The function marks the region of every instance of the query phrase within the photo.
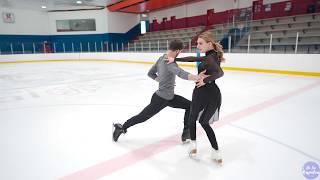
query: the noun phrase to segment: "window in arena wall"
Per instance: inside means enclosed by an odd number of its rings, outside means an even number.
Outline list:
[[[96,31],[96,26],[95,19],[70,19],[68,20],[56,20],[56,26],[57,32],[62,32],[79,31]]]

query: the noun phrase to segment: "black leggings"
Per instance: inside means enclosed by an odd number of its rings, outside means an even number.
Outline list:
[[[189,122],[190,134],[191,140],[196,140],[196,121],[198,120],[202,127],[205,131],[208,138],[210,142],[212,147],[216,150],[219,150],[218,145],[215,134],[209,122],[210,120],[213,116],[217,109],[219,111],[221,103],[221,96],[219,88],[216,86],[211,86],[210,88],[206,87],[202,87],[201,89],[194,89],[192,98],[190,119]]]
[[[174,108],[176,108],[185,109],[184,122],[184,129],[188,129],[188,122],[190,110],[190,106],[191,102],[185,98],[181,96],[177,95],[174,95],[174,98],[171,100],[167,100],[163,98],[162,98],[155,93],[154,93],[151,100],[150,104],[143,109],[138,115],[134,116],[126,121],[123,125],[123,127],[125,130],[132,126],[137,125],[135,124],[141,123],[149,119],[156,114],[166,107],[168,106]]]

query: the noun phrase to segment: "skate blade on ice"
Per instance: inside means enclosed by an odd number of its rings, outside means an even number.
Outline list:
[[[189,153],[189,158],[195,161],[200,162],[201,160],[198,156],[194,155],[190,155]]]
[[[197,157],[197,150],[195,149],[189,152],[189,157],[194,160],[199,161],[200,161],[199,157]]]
[[[223,160],[221,159],[214,159],[212,160],[220,166],[223,166]]]

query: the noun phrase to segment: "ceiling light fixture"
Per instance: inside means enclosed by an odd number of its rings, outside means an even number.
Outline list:
[[[79,0],[75,2],[78,4],[82,4],[82,1]]]
[[[46,9],[47,7],[44,5],[41,6],[42,9]]]

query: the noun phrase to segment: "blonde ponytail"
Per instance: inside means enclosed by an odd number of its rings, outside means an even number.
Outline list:
[[[221,62],[225,62],[225,58],[222,56],[224,55],[223,46],[219,43],[221,42],[214,42],[213,45],[214,51],[218,52],[217,53],[218,58]]]

